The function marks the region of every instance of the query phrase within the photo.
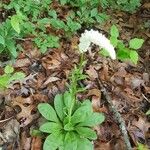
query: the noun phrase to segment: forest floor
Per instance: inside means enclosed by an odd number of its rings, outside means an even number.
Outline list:
[[[125,122],[129,137],[129,139],[133,149],[137,149],[138,143],[141,143],[150,147],[150,117],[145,114],[150,109],[150,28],[150,23],[148,27],[143,27],[145,22],[150,19],[150,3],[144,3],[136,13],[132,14],[128,14],[124,12],[108,10],[107,13],[111,15],[111,19],[101,26],[95,26],[94,28],[101,31],[107,35],[112,24],[116,24],[120,32],[120,39],[127,41],[135,37],[139,37],[144,39],[144,43],[142,47],[139,51],[139,61],[137,65],[134,65],[128,62],[123,62],[104,57],[98,55],[95,48],[92,53],[87,53],[86,56],[88,61],[84,69],[84,73],[88,75],[88,78],[83,81],[83,85],[87,88],[86,92],[78,94],[79,99],[84,99],[88,98],[91,100],[94,111],[99,112],[103,112],[106,118],[103,124],[95,128],[98,138],[94,143],[95,150],[126,150],[125,142],[119,125],[115,118],[114,114],[110,109],[107,103],[97,80],[95,79],[97,78],[101,81],[111,99],[112,103],[116,108]],[[43,140],[39,137],[30,136],[31,129],[38,129],[42,119],[37,109],[37,105],[42,102],[53,103],[54,96],[59,93],[63,93],[66,89],[66,85],[68,82],[68,76],[75,64],[79,63],[79,54],[77,48],[80,36],[85,30],[81,30],[70,39],[61,38],[61,46],[48,51],[43,55],[41,55],[37,48],[33,44],[30,38],[25,40],[21,43],[23,47],[24,51],[19,54],[16,61],[13,65],[16,71],[23,71],[26,75],[25,80],[11,84],[10,88],[4,91],[0,91],[0,145],[2,145],[1,149],[5,149],[9,150],[13,149],[30,150],[40,150],[42,146]],[[0,66],[0,74],[4,69]]]

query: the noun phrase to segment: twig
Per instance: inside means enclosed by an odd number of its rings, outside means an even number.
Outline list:
[[[99,89],[100,89],[105,97],[105,99],[108,104],[108,106],[110,110],[114,115],[114,119],[119,123],[119,127],[122,133],[124,140],[124,141],[126,145],[126,149],[128,150],[132,150],[131,143],[130,143],[128,134],[126,128],[125,122],[124,120],[113,104],[111,98],[108,94],[104,86],[103,87],[103,83],[100,81],[101,80],[97,78],[97,81]]]
[[[0,120],[0,124],[1,123],[5,122],[13,118],[14,116],[11,117],[3,120]]]

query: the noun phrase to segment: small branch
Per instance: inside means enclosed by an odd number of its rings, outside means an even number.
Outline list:
[[[110,110],[114,115],[114,119],[119,123],[119,127],[122,133],[124,140],[124,141],[126,145],[126,149],[128,150],[132,150],[131,144],[129,140],[129,138],[126,127],[124,119],[122,117],[113,104],[111,98],[108,94],[104,86],[103,85],[103,84],[97,77],[97,81],[99,89],[100,89],[105,97],[105,99],[108,104],[108,106]]]
[[[3,120],[0,120],[0,123],[3,123],[13,118],[14,116],[11,117]]]

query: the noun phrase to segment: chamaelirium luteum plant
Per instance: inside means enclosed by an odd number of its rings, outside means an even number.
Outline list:
[[[97,31],[92,30],[88,31],[86,30],[81,36],[79,46],[79,50],[81,53],[81,57],[79,65],[75,66],[75,67],[71,74],[70,79],[70,84],[68,90],[63,94],[57,94],[54,99],[54,108],[50,105],[46,103],[42,103],[38,105],[38,109],[44,118],[49,121],[40,126],[40,131],[44,132],[48,134],[43,145],[43,150],[57,150],[55,149],[64,150],[93,150],[94,146],[92,140],[97,140],[97,133],[91,128],[100,124],[104,121],[105,117],[102,113],[93,112],[92,105],[89,99],[82,102],[79,101],[76,96],[78,92],[84,91],[84,88],[78,87],[78,81],[85,79],[87,77],[83,73],[83,68],[85,64],[84,56],[84,52],[86,52],[91,43],[95,44],[101,47],[106,49],[110,55],[112,59],[116,59],[116,54],[113,47],[108,39],[103,35]]]

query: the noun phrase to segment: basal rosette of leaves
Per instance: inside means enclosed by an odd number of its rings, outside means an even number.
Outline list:
[[[72,99],[72,96],[70,92],[67,91],[63,94],[58,94],[55,96],[54,103],[54,108],[50,105],[46,103],[40,103],[38,106],[38,110],[47,121],[47,122],[40,126],[40,131],[41,131],[48,134],[48,135],[45,140],[43,147],[44,150],[57,150],[55,149],[64,150],[94,150],[93,146],[92,141],[97,139],[97,135],[95,131],[91,128],[96,125],[100,124],[104,121],[105,117],[102,113],[93,112],[91,102],[88,100],[83,101],[82,103],[78,101],[73,105],[72,104],[74,103]],[[69,112],[70,114],[70,109],[72,109],[72,105],[73,106],[73,110],[70,117]]]

